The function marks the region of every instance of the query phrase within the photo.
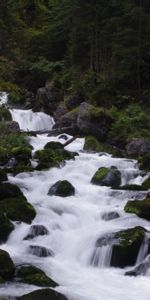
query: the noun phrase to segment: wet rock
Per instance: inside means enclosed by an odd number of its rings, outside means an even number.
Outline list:
[[[17,163],[17,165],[22,165],[29,166],[31,165],[30,160],[32,157],[31,151],[31,147],[27,147],[20,146],[12,148],[11,153],[15,159]]]
[[[125,275],[130,276],[132,276],[145,275],[150,267],[150,256],[147,257],[139,264],[129,271],[125,272]]]
[[[27,236],[24,238],[25,240],[32,239],[35,237],[40,236],[47,235],[49,232],[45,226],[41,225],[32,225]]]
[[[4,169],[0,169],[0,182],[5,181],[9,180],[8,179],[7,174]]]
[[[6,279],[11,279],[13,277],[15,269],[15,266],[11,258],[10,259],[10,255],[5,251],[0,249],[0,275],[3,279],[8,280]]]
[[[128,201],[124,208],[125,212],[130,213],[135,213],[138,217],[143,218],[149,221],[150,221],[150,199],[149,195],[146,199],[142,200],[135,200],[131,201],[133,200]]]
[[[138,159],[140,169],[143,170],[145,170],[150,171],[150,153],[146,153],[146,154],[141,155]]]
[[[106,221],[109,221],[120,217],[120,215],[116,212],[106,212],[108,213],[104,213],[102,216],[102,219]]]
[[[5,242],[7,239],[9,235],[14,228],[14,226],[3,212],[0,212],[0,243]]]
[[[25,265],[17,267],[15,274],[15,275],[19,281],[24,283],[31,284],[32,284],[43,287],[48,286],[53,287],[53,288],[57,286],[57,283],[55,282],[44,273],[43,271],[36,267],[31,265]]]
[[[39,150],[35,152],[34,158],[38,160],[38,166],[35,168],[38,170],[46,169],[54,167],[59,167],[65,160],[74,159],[74,154],[64,149],[45,149],[43,150]]]
[[[63,197],[71,196],[75,194],[75,189],[72,184],[68,181],[66,180],[62,180],[64,181],[58,181],[49,189],[48,194],[49,195],[54,195],[58,196]]]
[[[123,268],[127,266],[131,266],[135,264],[138,254],[139,250],[144,239],[145,233],[145,229],[141,227],[130,228],[132,229],[123,230],[118,232],[114,235],[114,239],[115,239],[112,247],[111,266]]]
[[[17,197],[19,198],[7,198],[5,199],[0,201],[0,210],[5,213],[8,217],[10,219],[14,221],[21,221],[30,224],[34,218],[36,214],[36,213],[33,207],[30,203],[27,202],[26,198],[22,197]]]
[[[60,150],[64,149],[63,144],[59,142],[58,142],[50,141],[52,142],[48,142],[44,147],[44,149],[49,149],[56,150],[60,149]]]
[[[59,136],[59,139],[63,139],[67,141],[68,140],[68,136],[64,134],[63,134]]]
[[[78,109],[76,109],[78,108],[74,109],[68,112],[61,117],[60,118],[56,123],[54,126],[54,128],[67,128],[67,127],[71,128],[71,130],[70,134],[73,135],[77,134],[78,133],[77,120],[78,113]],[[70,133],[68,132],[67,132],[68,134]]]
[[[54,118],[56,122],[56,123],[60,121],[59,120],[63,117],[62,116],[68,113],[68,110],[64,102],[63,102],[59,103],[59,104],[54,113]]]
[[[121,190],[136,191],[142,191],[147,190],[146,186],[145,188],[144,185],[129,184],[126,185],[124,185],[117,188],[117,189]]]
[[[44,247],[34,245],[30,245],[29,248],[29,253],[33,255],[35,255],[39,257],[43,257],[52,256],[53,254],[52,250],[48,249]]]
[[[112,166],[111,168],[107,168],[103,167],[98,169],[90,181],[94,184],[102,186],[109,186],[114,188],[118,187],[121,183],[121,174],[119,170],[115,167]]]
[[[20,191],[19,187],[13,184],[9,183],[0,183],[0,200],[4,200],[2,199],[11,197],[15,198],[13,197],[23,196],[23,194],[21,190]]]
[[[41,289],[43,290],[38,290],[25,295],[17,298],[17,300],[67,300],[67,298],[63,295],[53,290],[49,289]]]
[[[149,139],[139,138],[135,138],[133,139],[127,144],[126,149],[128,155],[131,156],[136,157],[140,155],[146,154],[150,152],[150,141]]]
[[[97,137],[91,136],[86,136],[85,139],[84,149],[82,149],[89,152],[93,151],[91,152],[102,152],[111,154],[115,157],[121,157],[122,155],[121,151],[115,147],[112,146],[107,144],[102,143],[97,139],[95,138]]]

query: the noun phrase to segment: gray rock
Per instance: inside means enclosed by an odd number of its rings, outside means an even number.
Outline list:
[[[5,124],[7,132],[10,132],[15,133],[20,131],[20,127],[18,122],[14,121],[9,121],[5,122]]]
[[[136,138],[133,139],[127,144],[126,149],[128,155],[135,156],[146,154],[150,152],[150,139]]]

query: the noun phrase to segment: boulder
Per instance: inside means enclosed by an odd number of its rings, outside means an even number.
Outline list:
[[[15,275],[19,281],[27,284],[31,284],[43,287],[49,286],[52,287],[56,287],[57,285],[57,283],[55,282],[44,273],[43,271],[36,267],[31,265],[24,265],[17,267],[15,274]]]
[[[150,188],[150,175],[142,184],[142,188],[146,190],[149,190]]]
[[[150,153],[145,153],[147,154],[144,154],[138,158],[139,166],[141,170],[143,170],[150,171]]]
[[[2,243],[6,241],[9,235],[14,228],[14,226],[7,217],[5,213],[1,212],[0,213],[0,243]]]
[[[17,300],[67,300],[67,298],[65,296],[54,290],[48,289],[44,289],[40,290],[34,291],[30,293],[17,298]]]
[[[148,154],[150,151],[150,141],[149,139],[139,138],[135,138],[133,139],[127,144],[126,149],[128,155],[132,157],[137,157],[144,154]]]
[[[113,188],[114,188],[118,187],[121,183],[121,174],[119,170],[116,167],[112,166],[111,168],[107,168],[103,167],[99,168],[94,175],[91,180],[92,183],[97,185],[104,186],[109,186]]]
[[[115,212],[111,211],[113,212],[109,212],[102,214],[101,218],[106,221],[109,221],[120,217],[120,216],[117,212],[113,211]]]
[[[15,269],[15,266],[11,258],[10,259],[10,255],[5,251],[0,249],[0,275],[3,279],[8,280],[6,279],[11,279],[13,277]]]
[[[21,146],[17,146],[19,147],[13,147],[11,151],[11,153],[15,159],[17,163],[17,167],[19,165],[30,166],[31,164],[30,159],[32,158],[31,147]]]
[[[92,106],[93,105],[86,103],[88,102],[82,102],[79,107],[79,110],[77,120],[77,126],[79,129],[79,131],[85,134],[96,136],[99,139],[103,141],[107,136],[112,124],[112,119],[108,112],[107,112],[100,108]]]
[[[84,102],[84,97],[82,93],[77,91],[75,92],[70,95],[66,96],[64,102],[65,100],[65,104],[68,109],[71,110],[77,107],[83,102]]]
[[[57,128],[55,129],[62,128],[69,128],[67,127],[71,128],[71,131],[66,133],[73,135],[74,135],[78,133],[77,120],[78,112],[78,108],[77,108],[75,109],[74,109],[68,112],[61,117],[60,118],[56,123],[53,128]]]
[[[53,254],[52,250],[46,248],[41,246],[31,245],[29,247],[29,252],[30,254],[35,255],[39,257],[45,257],[52,256]]]
[[[25,240],[32,239],[35,237],[40,236],[47,235],[49,232],[45,226],[41,225],[32,225],[27,236],[24,238]]]
[[[19,187],[13,184],[9,183],[0,183],[0,201],[6,198],[11,198],[9,197],[14,198],[20,196],[22,197],[23,195],[22,191],[19,188]]]
[[[52,81],[52,82],[46,84],[46,86],[38,89],[37,92],[36,98],[34,111],[42,111],[51,115],[53,115],[57,108],[59,103],[63,98],[63,95],[61,90],[59,86],[56,81]]]
[[[68,113],[68,110],[64,102],[60,102],[56,110],[55,111],[53,117],[54,115],[54,120],[57,122],[55,123],[59,122],[60,118],[64,115]]]
[[[150,199],[149,195],[146,199],[142,200],[134,200],[128,201],[124,208],[125,212],[130,213],[135,213],[138,217],[143,218],[149,221],[150,221]]]
[[[28,203],[25,197],[19,197],[17,198],[7,198],[5,199],[0,201],[0,210],[6,214],[8,218],[14,221],[21,221],[30,224],[35,217],[36,215],[36,213],[33,207],[30,203]]]
[[[20,132],[20,127],[18,122],[14,121],[8,121],[4,123],[6,124],[5,125],[7,133],[15,133]]]
[[[143,242],[145,234],[145,229],[141,227],[136,227],[129,229],[120,231],[114,234],[114,242],[112,247],[111,266],[123,268],[127,266],[131,266],[135,264],[141,245]]]
[[[62,143],[58,142],[50,141],[52,142],[48,142],[44,147],[44,149],[48,149],[55,150],[62,149],[60,150],[64,149],[64,147]]]
[[[66,180],[62,180],[64,181],[58,181],[53,185],[51,187],[48,192],[48,195],[54,195],[62,197],[66,197],[71,196],[75,194],[75,189],[72,184],[68,181]]]

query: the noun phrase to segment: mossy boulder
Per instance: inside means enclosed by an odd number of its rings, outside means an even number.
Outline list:
[[[146,190],[149,190],[150,188],[150,175],[142,184],[142,188]]]
[[[145,229],[141,227],[137,227],[129,229],[120,231],[114,234],[114,242],[112,247],[111,266],[115,267],[119,267],[122,268],[127,266],[131,266],[135,264],[139,251],[139,250],[144,239],[145,233]]]
[[[4,169],[1,169],[0,167],[0,182],[5,181],[9,180],[8,179],[7,174]]]
[[[128,201],[124,208],[125,212],[130,213],[134,213],[141,218],[143,218],[149,221],[150,221],[150,199],[148,196],[146,199],[142,200],[134,200]]]
[[[8,218],[14,221],[20,221],[25,222],[30,224],[34,218],[36,214],[35,210],[31,204],[27,202],[26,198],[22,196],[20,196],[16,197],[6,198],[0,201],[0,210],[6,214]]]
[[[121,157],[122,155],[121,151],[115,147],[105,144],[101,142],[93,136],[86,136],[85,139],[84,150],[89,152],[93,151],[94,152],[103,152],[111,154],[115,157]]]
[[[63,144],[59,142],[58,142],[50,141],[52,142],[48,142],[44,147],[44,149],[52,149],[53,150],[64,149]]]
[[[113,188],[114,188],[118,187],[121,183],[121,174],[119,170],[115,167],[112,166],[111,168],[102,167],[98,169],[90,181],[94,184],[102,186],[109,186]]]
[[[34,291],[32,292],[17,298],[17,300],[68,300],[65,296],[54,290],[48,289],[42,289],[40,290]]]
[[[12,156],[15,157],[16,161],[17,159],[17,165],[21,163],[21,164],[26,165],[30,165],[30,160],[32,156],[31,152],[31,148],[29,147],[19,146],[17,147],[13,147],[11,151]]]
[[[15,266],[11,258],[10,259],[10,255],[5,251],[0,249],[0,275],[3,279],[8,280],[6,279],[11,279],[13,277],[15,269]]]
[[[10,152],[6,147],[0,146],[0,166],[3,166],[7,163],[9,159],[11,154],[10,153]]]
[[[55,282],[50,278],[41,270],[40,269],[35,267],[36,266],[28,265],[24,265],[26,266],[21,266],[17,268],[16,272],[16,276],[18,277],[20,282],[26,283],[28,284],[32,284],[43,287],[49,286],[50,287],[56,287],[57,285],[57,283]]]
[[[75,194],[75,189],[72,184],[68,181],[66,180],[62,180],[64,181],[58,181],[53,185],[52,186],[49,190],[48,193],[50,195],[54,195],[62,197],[66,197],[71,196]]]
[[[3,242],[5,242],[7,239],[9,235],[14,228],[14,226],[7,217],[5,213],[1,212],[0,213],[0,243]]]
[[[74,154],[64,149],[59,149],[55,150],[51,149],[45,149],[43,150],[39,150],[35,152],[34,158],[38,160],[39,163],[36,169],[39,170],[45,169],[53,167],[59,167],[61,163],[65,161],[66,160],[70,159],[74,159]]]
[[[10,198],[19,197],[17,196],[22,197],[23,195],[23,194],[21,190],[20,191],[19,187],[13,184],[9,183],[0,183],[0,200],[3,200],[5,198]]]

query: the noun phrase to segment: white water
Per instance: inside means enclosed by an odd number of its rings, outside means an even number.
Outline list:
[[[54,124],[54,122],[52,118],[48,115],[42,112],[34,112],[30,109],[31,110],[12,109],[10,110],[13,120],[19,123],[21,129],[26,131],[31,130],[36,131],[40,130],[41,131],[47,130],[51,130]]]
[[[8,100],[8,94],[5,92],[1,92],[0,90],[0,106],[6,104],[7,104]]]
[[[59,284],[57,290],[65,294],[70,300],[149,300],[150,284],[150,276],[129,277],[124,275],[125,270],[117,268],[110,268],[108,263],[111,249],[107,246],[103,246],[101,250],[96,253],[98,262],[97,266],[90,264],[95,250],[95,244],[98,238],[105,236],[113,232],[136,226],[142,226],[150,230],[150,223],[133,215],[125,213],[123,209],[128,199],[136,197],[137,192],[119,191],[113,191],[109,188],[96,186],[90,183],[91,178],[97,169],[102,166],[110,167],[115,165],[122,173],[122,184],[127,183],[141,183],[144,179],[140,174],[136,161],[113,158],[109,155],[88,154],[82,152],[84,139],[78,139],[65,148],[71,151],[79,151],[79,156],[74,160],[68,161],[64,167],[60,168],[53,168],[47,171],[36,171],[33,173],[24,173],[20,174],[15,177],[9,176],[9,181],[20,186],[28,201],[32,203],[36,209],[37,215],[32,224],[44,225],[49,231],[48,235],[36,237],[32,240],[22,240],[29,233],[30,225],[23,223],[19,224],[15,223],[15,229],[10,236],[6,244],[1,245],[1,248],[9,252],[15,263],[31,263],[41,268]],[[48,196],[47,193],[52,184],[59,180],[65,179],[69,180],[74,186],[76,191],[74,196],[63,198],[56,196]],[[0,291],[0,295],[12,295],[16,296],[24,294],[38,288],[37,287],[20,284],[11,284],[7,286],[1,286]],[[41,258],[29,253],[29,245],[36,245],[48,248],[55,254],[51,257]],[[40,149],[50,140],[58,140],[64,143],[64,140],[40,135],[30,139],[30,143],[34,146],[35,150]],[[119,212],[120,218],[108,221],[102,220],[102,215],[106,212]],[[131,177],[126,175],[131,173]]]

